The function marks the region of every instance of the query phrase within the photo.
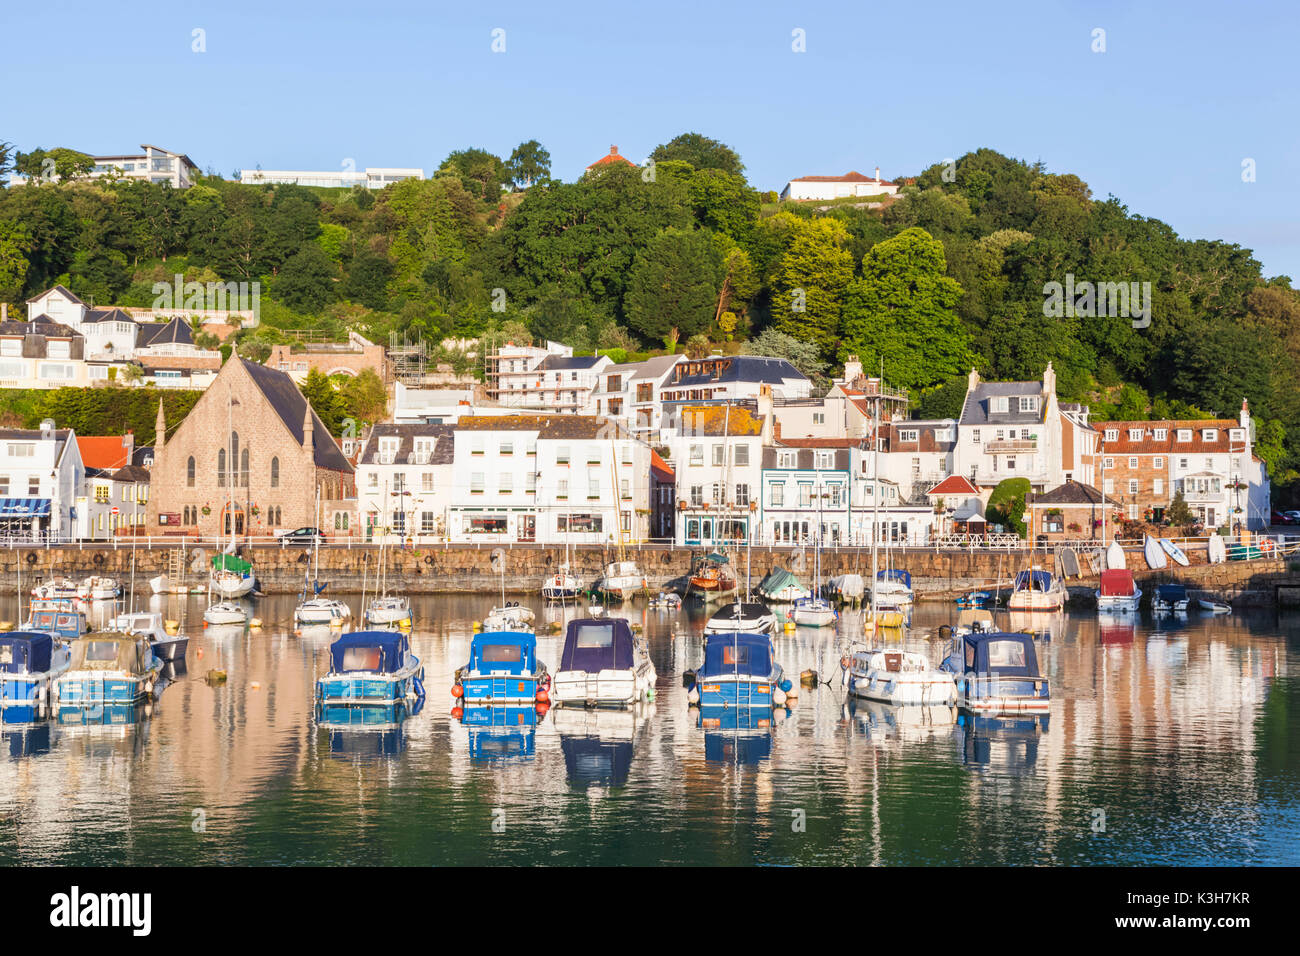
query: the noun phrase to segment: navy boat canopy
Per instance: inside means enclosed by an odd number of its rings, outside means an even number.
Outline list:
[[[575,619],[568,624],[560,666],[561,671],[581,671],[592,673],[605,669],[625,670],[633,667],[633,637],[629,623],[623,618]]]
[[[1187,598],[1187,590],[1185,586],[1181,584],[1161,584],[1157,586],[1158,597],[1168,600],[1182,600]]]
[[[706,635],[704,664],[697,673],[697,680],[729,674],[751,675],[765,677],[771,675],[773,668],[771,639],[764,633],[729,632]]]
[[[406,636],[393,631],[358,631],[343,635],[331,645],[331,668],[334,673],[357,671],[367,671],[377,673],[393,673],[403,668],[409,644]]]
[[[1014,585],[1014,591],[1039,591],[1046,592],[1051,589],[1052,578],[1050,572],[1043,570],[1024,570],[1017,573]]]
[[[51,665],[53,642],[51,635],[38,632],[17,631],[0,634],[0,672],[17,674],[22,673],[38,673],[48,671]]]
[[[888,582],[899,582],[910,588],[912,584],[910,574],[908,571],[900,569],[886,569],[877,572],[877,580]]]
[[[965,671],[1009,677],[1040,677],[1033,638],[1023,633],[990,633],[977,633],[965,635]]]

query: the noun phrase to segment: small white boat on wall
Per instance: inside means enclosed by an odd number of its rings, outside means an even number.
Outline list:
[[[120,587],[117,581],[110,577],[90,576],[83,581],[78,590],[78,596],[84,600],[101,601],[116,599],[120,593]]]
[[[635,561],[618,561],[608,564],[597,588],[601,595],[610,600],[619,601],[627,600],[636,594],[647,590],[647,581]]]
[[[1188,566],[1190,562],[1189,558],[1181,548],[1172,541],[1164,538],[1157,539],[1161,547],[1174,562],[1181,566]]]
[[[1169,557],[1159,540],[1147,534],[1144,539],[1143,553],[1148,567],[1152,569],[1162,569],[1168,566]]]
[[[1124,550],[1116,541],[1112,541],[1105,551],[1105,564],[1106,568],[1111,570],[1122,569],[1126,567],[1126,559]]]

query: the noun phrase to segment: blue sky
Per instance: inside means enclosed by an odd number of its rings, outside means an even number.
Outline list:
[[[1294,43],[1300,15],[1297,3],[1074,2],[875,4],[859,2],[590,2],[473,4],[169,0],[87,4],[5,4],[0,16],[9,88],[0,104],[0,137],[24,149],[61,145],[98,153],[127,152],[146,142],[186,152],[201,166],[228,176],[239,168],[336,169],[349,158],[358,166],[419,166],[430,172],[451,150],[479,145],[505,157],[518,142],[536,137],[551,151],[554,175],[570,181],[613,144],[637,162],[677,133],[694,130],[734,146],[758,188],[779,190],[791,176],[858,171],[900,176],[982,146],[1082,176],[1099,199],[1113,193],[1134,212],[1166,221],[1183,237],[1224,239],[1254,249],[1267,274],[1300,277],[1300,164]],[[505,29],[505,53],[492,53],[493,29]],[[192,52],[194,29],[205,30],[206,53]],[[793,30],[805,31],[806,53],[792,52]],[[1254,159],[1256,182],[1241,181],[1245,159]],[[1105,53],[1092,52],[1096,28],[1105,29]]]

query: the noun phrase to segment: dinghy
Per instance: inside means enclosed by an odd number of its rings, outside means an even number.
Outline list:
[[[1161,538],[1159,544],[1165,552],[1173,561],[1182,566],[1188,566],[1190,563],[1189,559],[1185,552],[1169,539]]]
[[[1124,549],[1117,542],[1112,540],[1106,551],[1106,568],[1112,570],[1122,569],[1126,567],[1126,561]]]
[[[1227,562],[1227,550],[1225,542],[1222,536],[1213,533],[1209,538],[1207,546],[1208,554],[1208,563],[1214,564]]]
[[[1232,608],[1228,604],[1207,599],[1198,599],[1196,603],[1200,610],[1216,614],[1228,614],[1232,613]]]
[[[1168,563],[1168,555],[1155,538],[1147,534],[1144,538],[1143,554],[1148,567],[1152,569],[1164,569]]]
[[[1072,549],[1066,549],[1060,553],[1062,575],[1066,578],[1076,578],[1080,576],[1080,566],[1077,552]]]

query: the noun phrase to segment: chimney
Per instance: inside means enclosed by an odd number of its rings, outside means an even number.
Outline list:
[[[968,391],[973,390],[980,382],[980,376],[973,366],[968,376]]]
[[[770,444],[773,439],[773,398],[771,385],[761,385],[757,401],[757,414],[762,420],[762,436],[764,444]]]
[[[1045,396],[1054,396],[1056,391],[1056,377],[1052,363],[1050,360],[1045,369],[1043,376],[1043,389]]]
[[[618,147],[615,145],[610,145],[610,156],[618,156]]]
[[[846,359],[844,367],[844,380],[847,385],[853,385],[859,378],[863,377],[863,367],[857,355],[849,355]]]
[[[1242,428],[1248,428],[1250,423],[1250,414],[1247,399],[1243,397],[1241,408],[1239,415],[1239,423]]]
[[[0,303],[0,321],[7,321],[7,317],[8,303]]]
[[[880,183],[881,178],[880,171],[880,167],[876,165],[875,170],[875,180]]]

